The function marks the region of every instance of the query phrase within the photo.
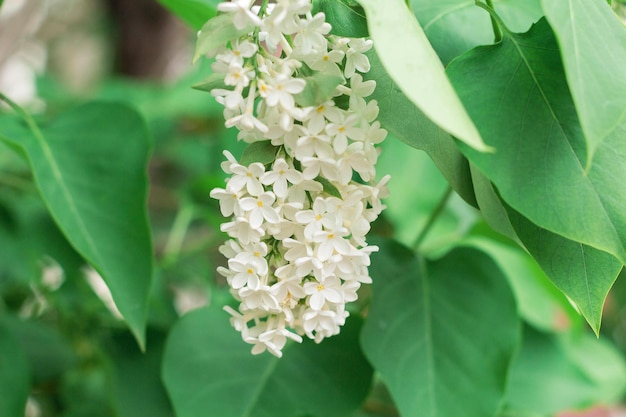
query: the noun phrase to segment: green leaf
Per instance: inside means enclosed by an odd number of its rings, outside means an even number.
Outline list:
[[[509,238],[514,241],[520,242],[509,220],[508,215],[497,194],[492,184],[474,165],[470,164],[470,168],[475,194],[480,211],[487,224],[495,231]]]
[[[264,165],[274,162],[279,148],[271,144],[272,141],[266,140],[250,143],[244,150],[239,162],[242,165],[248,166],[253,163],[258,162]]]
[[[474,235],[462,241],[461,245],[468,245],[481,250],[490,255],[493,260],[505,274],[515,295],[520,315],[526,322],[543,331],[561,332],[582,323],[580,316],[565,296],[549,279],[530,255],[519,247],[497,242],[496,240],[485,237]]]
[[[232,417],[347,416],[360,405],[369,390],[372,374],[372,370],[358,347],[358,336],[361,324],[357,317],[349,317],[340,334],[317,344],[307,339],[302,345],[294,343],[285,347],[283,357],[279,359],[266,353],[254,357],[250,352],[250,346],[242,341],[240,335],[230,326],[228,315],[217,307],[192,311],[182,318],[171,331],[166,347],[163,369],[163,378],[178,417],[195,417],[201,415]]]
[[[192,88],[202,91],[211,92],[211,90],[218,88],[222,89],[227,87],[224,81],[224,75],[222,74],[213,73],[202,81],[193,85],[192,84]]]
[[[0,321],[0,393],[0,415],[5,416],[17,416],[24,415],[25,408],[30,389],[30,372],[26,358],[19,345],[10,331]]]
[[[354,0],[314,0],[312,13],[315,14],[322,11],[326,17],[326,21],[332,25],[331,34],[339,36],[357,38],[369,36],[364,9]]]
[[[27,154],[38,188],[53,218],[74,248],[101,274],[110,289],[116,304],[141,346],[143,346],[148,293],[151,280],[153,263],[151,237],[146,214],[147,182],[147,161],[150,148],[150,138],[143,121],[132,109],[120,104],[92,103],[68,111],[40,130],[32,124],[30,130],[10,119],[0,124],[0,138],[21,147]]]
[[[443,63],[447,65],[451,60],[476,46],[493,43],[494,37],[489,17],[485,12],[476,6],[474,1],[462,0],[412,0],[412,9],[433,47],[437,52]],[[516,32],[524,32],[543,15],[540,4],[540,0],[494,0],[494,7],[509,28]]]
[[[601,142],[617,134],[623,140],[626,129],[626,37],[626,28],[604,0],[571,1],[553,0],[541,0],[547,18],[555,33],[563,58],[567,79],[586,140],[587,146],[586,169],[591,167],[593,155]]]
[[[303,107],[313,106],[317,106],[329,100],[333,97],[337,86],[343,82],[343,78],[338,76],[326,74],[321,72],[317,72],[313,76],[303,77],[306,83],[304,90],[300,93],[293,96],[297,104]]]
[[[610,254],[571,240],[550,232],[537,226],[511,208],[507,207],[509,218],[520,239],[528,250],[555,285],[573,301],[597,335],[600,328],[603,308],[606,297],[622,268],[623,264]]]
[[[251,24],[242,29],[235,28],[232,14],[222,14],[214,17],[204,24],[199,32],[192,61],[194,63],[201,57],[209,52],[214,50],[219,47],[224,45],[229,41],[236,39],[252,30]]]
[[[58,377],[75,365],[77,361],[77,357],[68,341],[64,339],[59,330],[39,322],[28,320],[23,320],[8,316],[0,319],[0,325],[11,331],[30,366],[33,378],[36,383],[48,381]]]
[[[380,247],[380,252],[372,256],[371,275],[374,281],[374,298],[361,338],[364,351],[388,387],[403,417],[442,417],[446,416],[479,417],[494,415],[499,408],[505,392],[508,369],[519,339],[520,328],[513,296],[502,273],[494,262],[482,252],[467,248],[455,249],[442,259],[431,263],[417,259],[408,249],[391,242],[376,242]]]
[[[314,180],[322,185],[324,192],[332,196],[336,197],[340,199],[342,198],[341,194],[337,188],[328,180],[323,177],[319,176],[314,179]]]
[[[160,372],[165,342],[165,332],[149,331],[148,336],[149,349],[143,353],[134,348],[132,338],[126,333],[118,333],[113,336],[111,343],[107,350],[111,357],[114,404],[116,410],[115,417],[135,417],[139,416],[162,417],[173,417],[173,410],[160,377]]]
[[[448,183],[428,156],[423,152],[408,147],[403,143],[390,136],[381,145],[382,151],[377,162],[377,172],[390,174],[392,179],[388,185],[390,193],[384,203],[388,206],[383,215],[395,226],[394,238],[408,246],[412,246],[448,188]],[[453,196],[435,222],[420,247],[422,251],[441,250],[457,242],[459,238],[467,232],[468,225],[475,216],[475,210],[463,203],[460,199]],[[420,183],[416,187],[416,177]]]
[[[471,205],[476,205],[468,162],[459,150],[451,136],[442,130],[429,119],[410,101],[406,97],[389,76],[382,65],[377,55],[373,53],[368,53],[372,69],[363,77],[368,80],[376,80],[377,88],[369,98],[377,100],[380,109],[378,118],[382,125],[386,129],[396,137],[412,147],[423,150],[432,158],[434,162],[456,192]],[[392,141],[391,137],[387,142]]]
[[[189,25],[194,29],[198,30],[211,18],[215,16],[217,6],[220,2],[220,0],[157,0],[165,7]]]
[[[369,31],[377,53],[390,76],[402,91],[419,109],[444,130],[480,151],[491,150],[485,144],[458,97],[446,75],[442,64],[415,18],[408,9],[403,0],[387,0],[383,8],[378,0],[359,0],[367,13]]]
[[[622,210],[626,197],[626,151],[625,130],[606,139],[596,150],[596,163],[588,173],[584,170],[585,142],[564,75],[558,48],[551,30],[543,18],[525,35],[506,33],[501,44],[478,48],[453,61],[447,69],[450,77],[484,137],[498,149],[496,154],[481,153],[460,143],[463,152],[496,186],[501,197],[511,206],[537,225],[567,238],[610,253],[622,260],[626,260],[626,211]]]
[[[626,367],[622,354],[604,339],[599,340],[587,333],[577,334],[544,334],[527,327],[524,332],[524,340],[520,351],[513,364],[508,392],[508,404],[511,409],[554,415],[560,411],[584,408],[601,403],[611,403],[619,400],[626,389]]]

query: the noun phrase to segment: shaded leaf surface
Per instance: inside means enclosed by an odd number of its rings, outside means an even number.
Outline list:
[[[576,324],[582,323],[579,313],[573,307],[565,296],[548,278],[531,256],[521,248],[495,241],[484,237],[473,236],[463,241],[463,245],[467,244],[488,253],[505,274],[515,295],[520,316],[528,323],[543,331],[561,332],[572,328]]]
[[[15,339],[11,331],[0,321],[0,415],[5,416],[18,416],[23,415],[28,395],[30,390],[29,371],[27,360],[18,343]]]
[[[376,54],[370,53],[371,70],[364,77],[377,83],[376,89],[369,99],[376,99],[380,107],[378,119],[382,125],[386,129],[396,137],[412,147],[423,150],[429,155],[447,180],[457,193],[470,204],[476,205],[468,162],[459,150],[451,136],[436,125],[429,119],[410,101],[406,97],[386,72]]]
[[[65,113],[41,130],[38,136],[10,117],[0,124],[0,138],[20,147],[27,154],[37,185],[51,214],[72,245],[102,276],[110,289],[116,304],[138,341],[143,345],[147,299],[152,273],[152,247],[146,212],[147,184],[147,162],[150,145],[150,139],[143,121],[131,108],[118,104],[91,103]]]
[[[163,367],[163,377],[178,417],[195,417],[199,415],[212,415],[224,417],[338,417],[347,415],[358,407],[368,393],[372,375],[372,369],[358,347],[358,336],[361,325],[358,318],[350,316],[339,335],[328,339],[319,345],[309,340],[284,347],[283,357],[279,359],[266,353],[254,357],[250,352],[250,346],[242,341],[240,335],[229,325],[228,314],[214,307],[192,312],[182,318],[172,331],[167,342]]]
[[[489,17],[485,11],[476,6],[474,0],[412,0],[412,9],[430,41],[444,64],[448,64],[451,60],[476,46],[490,44],[495,40]],[[510,29],[517,32],[524,32],[543,15],[539,0],[494,0],[494,7]]]
[[[499,45],[477,48],[452,63],[448,69],[450,77],[480,130],[488,143],[497,149],[494,154],[481,153],[461,144],[464,153],[496,186],[502,198],[515,209],[537,225],[567,238],[610,253],[624,261],[626,257],[626,213],[623,209],[626,193],[626,143],[623,130],[606,139],[596,151],[596,165],[586,174],[584,170],[586,146],[564,75],[558,48],[551,30],[545,20],[541,20],[526,34],[507,34]]]
[[[528,250],[557,287],[572,299],[595,332],[598,333],[600,328],[604,303],[610,289],[623,267],[622,263],[610,254],[550,232],[535,225],[514,210],[508,207],[509,217],[520,239]]]
[[[388,387],[403,417],[485,416],[496,414],[504,394],[508,370],[519,336],[519,324],[513,296],[503,275],[496,264],[485,253],[469,248],[455,249],[442,259],[434,262],[419,260],[407,249],[393,242],[377,242],[381,248],[380,252],[373,255],[370,272],[374,281],[374,299],[361,338],[364,350]]]
[[[599,403],[611,403],[620,399],[626,387],[626,368],[622,355],[609,343],[603,339],[599,340],[589,334],[568,334],[555,335],[540,333],[528,327],[524,331],[524,338],[522,347],[512,367],[507,404],[510,409],[551,415],[569,409],[586,408]]]

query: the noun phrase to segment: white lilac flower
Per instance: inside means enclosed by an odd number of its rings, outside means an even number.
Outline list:
[[[252,31],[230,41],[208,54],[216,57],[211,69],[224,78],[224,88],[212,89],[211,93],[224,108],[225,125],[239,130],[238,139],[250,143],[265,142],[274,160],[242,164],[227,150],[221,168],[229,176],[224,187],[212,189],[210,196],[219,201],[220,211],[228,219],[219,228],[231,237],[218,249],[229,261],[216,270],[227,279],[232,296],[240,303],[238,309],[226,307],[231,323],[256,355],[267,351],[279,358],[289,339],[300,343],[303,335],[318,342],[339,332],[349,314],[344,304],[357,300],[360,285],[372,282],[368,271],[371,253],[378,249],[365,241],[371,224],[385,207],[380,199],[386,197],[388,176],[376,183],[375,165],[379,151],[375,146],[385,138],[386,132],[377,120],[378,108],[376,100],[366,100],[374,91],[375,81],[365,81],[362,75],[371,68],[366,53],[372,46],[371,40],[343,38],[333,35],[323,13],[311,14],[311,0],[281,0],[259,7],[251,0],[235,0],[219,4],[218,10],[231,16],[234,27],[241,31],[249,26]],[[307,91],[307,78],[316,75],[336,77],[339,85],[325,97],[311,103],[314,91]]]

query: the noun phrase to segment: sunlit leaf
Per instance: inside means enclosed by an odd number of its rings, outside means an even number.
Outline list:
[[[587,169],[591,166],[593,155],[601,142],[610,138],[616,134],[623,140],[626,129],[626,45],[626,28],[604,0],[567,1],[559,0],[541,0],[543,9],[559,43],[568,82],[587,143]]]
[[[408,145],[425,151],[431,158],[456,192],[470,204],[476,205],[468,162],[459,150],[451,136],[445,132],[424,115],[402,92],[388,75],[376,54],[370,53],[371,70],[363,78],[370,80],[375,80],[377,84],[376,90],[369,98],[377,100],[380,110],[378,118],[384,128]]]
[[[369,32],[378,55],[389,75],[403,92],[419,109],[444,130],[480,151],[486,151],[490,149],[484,142],[449,81],[445,73],[443,65],[427,39],[416,19],[410,12],[403,0],[387,0],[382,8],[379,0],[359,0],[367,15]],[[405,45],[412,45],[408,49]]]

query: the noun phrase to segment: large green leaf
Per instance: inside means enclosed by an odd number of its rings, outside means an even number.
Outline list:
[[[112,384],[116,417],[135,417],[139,416],[162,417],[173,417],[174,413],[160,377],[160,371],[165,341],[165,332],[148,330],[148,336],[149,349],[143,354],[133,347],[133,340],[128,333],[122,333],[115,334],[107,350],[112,360],[113,378]]]
[[[591,166],[593,154],[601,142],[616,133],[623,135],[626,126],[626,28],[611,9],[605,0],[566,1],[560,0],[541,0],[547,19],[554,30],[559,43],[567,78],[587,142],[587,167]]]
[[[593,405],[618,401],[626,390],[626,366],[623,357],[615,347],[603,339],[599,340],[587,333],[579,334],[568,333],[557,335],[540,333],[530,328],[525,328],[522,347],[513,364],[508,392],[508,408],[521,412],[533,412],[551,416],[563,410],[588,408]]]
[[[374,296],[372,306],[362,333],[362,344],[366,354],[387,385],[403,417],[481,417],[494,415],[500,407],[505,391],[508,369],[519,339],[520,331],[514,298],[500,269],[487,255],[478,250],[467,248],[456,249],[437,262],[427,262],[417,259],[408,249],[391,242],[376,242],[381,248],[380,252],[373,255],[370,272],[374,281]]]
[[[476,205],[468,162],[459,150],[451,136],[445,132],[424,115],[402,92],[388,75],[376,54],[370,53],[371,70],[364,77],[377,83],[376,89],[370,98],[377,100],[380,107],[378,118],[383,126],[396,137],[412,147],[426,151],[447,180],[457,193],[470,204]]]
[[[454,58],[476,46],[494,43],[494,35],[488,14],[475,5],[475,0],[412,0],[412,8],[426,35],[441,59],[447,65]],[[521,32],[525,31],[542,16],[540,0],[494,0],[494,7],[511,30]]]
[[[63,338],[58,329],[33,320],[23,320],[15,317],[7,316],[0,320],[0,327],[3,326],[11,332],[30,365],[34,382],[39,383],[48,381],[58,377],[77,363],[77,357],[69,342]]]
[[[337,417],[346,416],[360,405],[367,394],[371,382],[372,370],[359,348],[358,339],[360,320],[354,316],[348,319],[340,334],[317,344],[309,340],[286,346],[280,359],[265,353],[254,357],[250,352],[250,346],[243,342],[239,334],[230,326],[228,315],[217,307],[193,311],[183,317],[171,332],[166,347],[163,369],[163,378],[178,417],[195,417],[201,415],[228,417]]]
[[[151,281],[153,260],[151,240],[146,211],[147,187],[147,162],[150,146],[150,138],[143,121],[132,109],[120,104],[92,103],[68,111],[40,130],[34,125],[29,128],[6,116],[0,124],[0,139],[20,147],[27,154],[38,188],[52,216],[71,244],[102,276],[110,289],[116,304],[138,341],[143,347],[148,293]]]
[[[477,170],[472,170],[475,182],[480,209],[489,224],[513,234],[516,240],[525,247],[553,283],[574,302],[581,313],[596,333],[599,331],[605,299],[618,274],[622,268],[622,264],[610,254],[568,239],[560,235],[550,232],[535,225],[512,208],[501,201],[491,183]],[[537,306],[532,308],[533,314],[544,308]],[[511,266],[511,262],[507,261],[507,267],[502,266],[506,270]],[[538,297],[533,296],[533,302]]]
[[[209,19],[215,16],[217,6],[220,2],[220,0],[157,0],[165,7],[189,25],[194,29],[199,30],[207,21]]]
[[[596,152],[596,163],[588,173],[584,169],[586,146],[564,75],[558,48],[552,32],[546,21],[542,19],[526,34],[507,33],[500,44],[477,48],[452,62],[447,71],[485,139],[498,149],[494,154],[481,153],[461,143],[463,152],[496,186],[502,198],[515,209],[537,225],[567,238],[610,253],[626,261],[626,211],[622,209],[626,197],[626,158],[626,130],[620,130],[601,143]]]
[[[580,316],[562,292],[552,283],[532,257],[521,248],[496,241],[485,237],[475,235],[463,240],[462,244],[475,247],[489,254],[506,276],[515,295],[519,312],[522,318],[536,328],[545,331],[561,332],[582,323]]]
[[[441,128],[480,151],[488,150],[474,124],[468,115],[446,75],[442,64],[429,42],[415,17],[411,14],[403,0],[386,0],[383,7],[378,0],[358,0],[366,12],[369,31],[377,53],[390,76],[407,97],[422,111]],[[405,45],[412,45],[408,49]]]
[[[623,267],[622,263],[610,254],[577,242],[569,240],[557,234],[552,233],[535,225],[516,211],[508,207],[509,218],[520,239],[531,254],[553,282],[560,289],[573,301],[595,332],[598,333],[600,328],[604,303],[610,289]]]
[[[19,345],[8,328],[0,321],[0,393],[0,416],[17,416],[24,415],[24,411],[30,388],[30,372],[26,358]]]

